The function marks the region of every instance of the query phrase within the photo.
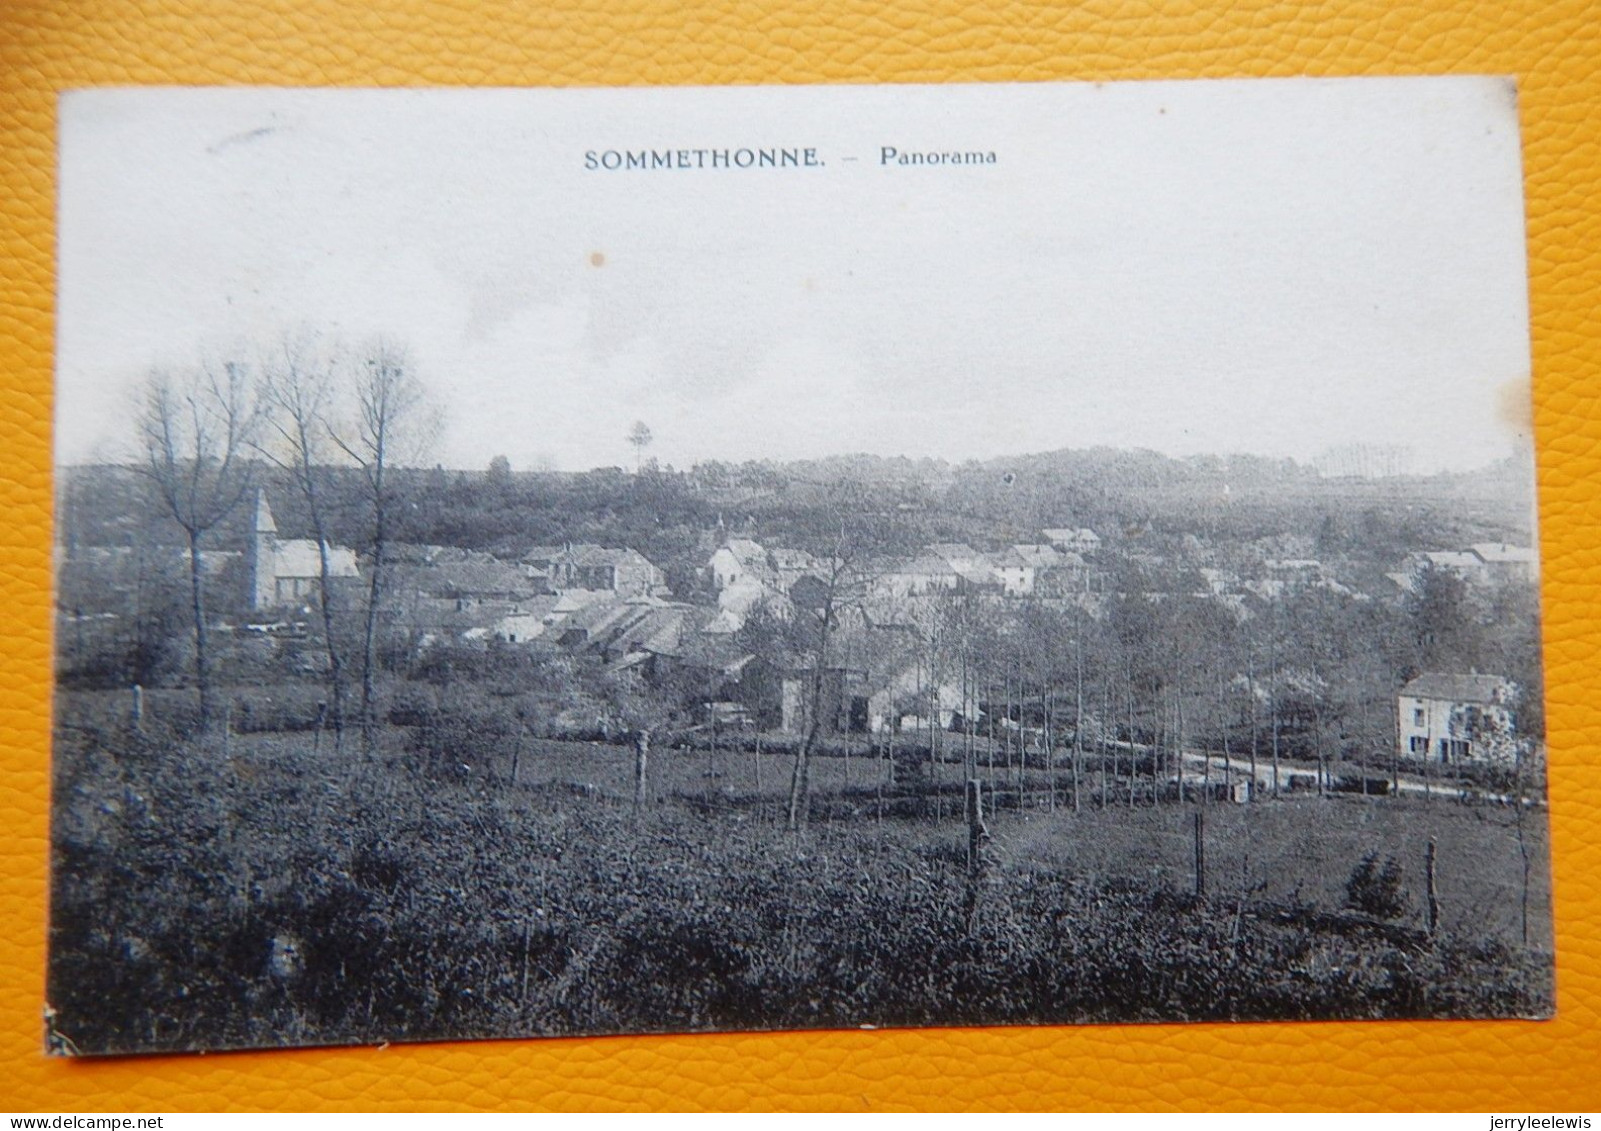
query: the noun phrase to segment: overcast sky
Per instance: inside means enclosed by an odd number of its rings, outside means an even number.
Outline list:
[[[1509,80],[1448,78],[979,86],[547,91],[100,90],[63,97],[56,457],[69,463],[128,450],[130,392],[152,367],[244,352],[302,326],[353,346],[379,335],[401,343],[443,406],[446,425],[429,462],[475,468],[504,453],[515,468],[632,465],[628,425],[646,420],[663,463],[870,452],[960,459],[1092,445],[1304,456],[1350,441],[1407,445],[1421,469],[1473,467],[1529,446],[1527,291],[1515,97]],[[815,146],[821,168],[587,171],[585,151]],[[994,165],[910,168],[880,163],[883,149],[995,152]]]

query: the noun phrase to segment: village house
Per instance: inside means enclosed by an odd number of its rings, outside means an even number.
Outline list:
[[[290,605],[302,605],[316,600],[320,591],[323,549],[327,552],[329,580],[345,584],[360,577],[355,550],[343,547],[320,545],[314,540],[281,538],[264,490],[258,490],[252,535],[249,545],[248,564],[250,579],[250,610],[259,611]]]
[[[548,618],[542,637],[570,651],[591,653],[607,664],[633,666],[649,655],[676,655],[687,646],[689,639],[701,637],[705,624],[716,615],[711,609],[649,595],[621,598],[606,595]]]
[[[560,637],[563,626],[576,613],[593,605],[612,605],[618,600],[612,593],[582,590],[568,590],[560,594],[539,594],[520,603],[494,624],[494,635],[509,643],[525,644],[538,640],[553,643]]]
[[[620,626],[638,618],[642,610],[630,608],[630,603],[607,594],[591,593],[589,599],[574,603],[568,602],[569,594],[564,593],[557,604],[564,611],[554,616],[545,636],[569,651],[592,650],[600,654],[602,659],[611,659],[605,653],[605,642]]]
[[[911,729],[929,726],[931,718],[941,728],[949,728],[963,704],[959,688],[947,677],[931,683],[919,654],[924,645],[922,635],[910,625],[881,622],[859,607],[843,616],[830,650],[830,663],[822,675],[822,733],[881,733],[888,729]],[[779,725],[791,733],[801,733],[808,723],[815,678],[810,658],[791,657],[781,665]]]
[[[584,543],[566,544],[558,554],[550,555],[546,561],[546,577],[551,590],[559,594],[571,589],[613,593],[622,598],[665,594],[667,588],[665,573],[632,548],[614,548]]]
[[[854,693],[864,679],[864,673],[842,666],[829,666],[823,670],[821,681],[821,713],[819,732],[824,735],[866,731],[866,697]],[[802,735],[810,725],[812,701],[817,680],[809,666],[791,668],[781,679],[780,731],[787,734]]]
[[[1452,573],[1466,581],[1480,583],[1488,579],[1484,561],[1471,551],[1420,551],[1408,555],[1401,572],[1411,577],[1414,582],[1418,575],[1431,568]]]
[[[805,551],[790,548],[776,547],[769,551],[769,559],[776,576],[776,584],[779,589],[786,592],[803,577],[814,576],[821,567],[816,558]]]
[[[1038,595],[1060,597],[1087,591],[1090,586],[1090,575],[1084,558],[1075,551],[1061,551],[1048,544],[1016,544],[988,557],[1005,593],[1010,596]]]
[[[544,593],[538,579],[529,577],[525,571],[488,553],[451,546],[398,543],[391,545],[385,559],[395,566],[393,588],[413,588],[430,598],[451,602],[461,611],[494,602],[515,603]]]
[[[1011,549],[1029,565],[1035,569],[1036,577],[1045,571],[1061,568],[1075,561],[1082,565],[1082,558],[1073,553],[1064,553],[1047,544],[1041,543],[1014,544]]]
[[[752,685],[751,676],[758,666],[755,655],[741,649],[727,637],[710,637],[694,630],[694,614],[689,614],[676,633],[660,635],[634,648],[608,665],[610,673],[630,672],[640,675],[647,684],[667,693],[674,704],[692,716],[737,728],[766,719],[769,726],[776,718],[776,704],[766,710],[760,688]]]
[[[979,589],[1000,587],[1000,580],[988,556],[964,543],[936,543],[928,547],[927,553],[934,558],[944,561],[959,577],[959,588]]]
[[[776,585],[775,572],[770,563],[766,549],[754,540],[741,538],[730,538],[711,555],[708,565],[715,588],[720,591],[739,583],[752,583],[765,587]]]
[[[957,589],[961,580],[956,570],[947,562],[930,554],[922,554],[911,560],[888,565],[877,571],[874,578],[874,589],[880,595],[895,598],[919,596],[939,591]]]
[[[1036,566],[1020,552],[1018,547],[1009,547],[989,556],[989,560],[1004,593],[1008,596],[1030,596],[1035,590],[1037,571]]]
[[[544,592],[554,592],[551,582],[553,565],[569,547],[561,545],[535,545],[520,556],[519,562],[530,579],[538,583]]]
[[[1512,761],[1517,749],[1513,723],[1516,688],[1509,680],[1497,675],[1439,673],[1424,673],[1401,688],[1398,699],[1398,739],[1400,756],[1405,759],[1445,764],[1496,763]]]
[[[483,552],[442,545],[394,543],[385,552],[390,574],[385,601],[395,627],[425,645],[444,639],[483,641],[493,638],[507,639],[504,622],[548,609],[552,600],[538,578],[530,578],[522,568]]]
[[[794,613],[794,602],[784,593],[745,577],[721,590],[717,595],[718,616],[714,627],[708,629],[714,632],[738,632],[754,613],[761,611],[781,621],[790,621]],[[809,584],[822,584],[809,576],[796,584],[802,588]]]
[[[1483,563],[1482,570],[1488,578],[1496,582],[1535,581],[1538,576],[1538,557],[1533,548],[1503,543],[1477,543],[1470,546],[1469,551]]]
[[[876,681],[867,690],[865,715],[866,729],[871,733],[912,731],[932,725],[941,730],[949,730],[956,723],[964,704],[961,688],[947,679],[931,686],[926,684],[926,671],[914,662],[892,670],[891,674]]]
[[[1026,559],[1035,564],[1035,592],[1043,596],[1062,597],[1090,592],[1095,586],[1095,577],[1084,557],[1073,551],[1060,551],[1048,546],[1020,546],[1013,547]]]
[[[1479,586],[1494,586],[1512,583],[1531,583],[1538,579],[1538,564],[1536,552],[1532,548],[1503,543],[1475,543],[1465,550],[1421,551],[1408,554],[1398,569],[1385,575],[1404,592],[1417,592],[1421,577],[1430,569],[1448,572],[1471,584]]]
[[[816,559],[805,551],[782,547],[766,548],[754,540],[742,538],[729,538],[711,555],[706,568],[715,588],[720,591],[736,585],[756,585],[780,593],[786,592],[801,577],[815,574],[819,567]]]
[[[527,599],[500,617],[493,627],[493,635],[497,638],[511,644],[524,644],[542,638],[547,630],[556,620],[555,609],[559,599],[555,595],[541,594]]]
[[[1082,555],[1093,555],[1101,549],[1101,538],[1092,529],[1086,528],[1058,528],[1041,530],[1041,536],[1056,549],[1069,551]]]

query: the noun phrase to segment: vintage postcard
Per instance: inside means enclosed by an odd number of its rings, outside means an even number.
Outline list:
[[[1549,1016],[1553,981],[1525,257],[1516,91],[1510,79],[1450,78],[1093,84],[602,90],[95,89],[62,98],[56,444],[56,685],[47,1048],[64,1055],[547,1035],[824,1027]]]

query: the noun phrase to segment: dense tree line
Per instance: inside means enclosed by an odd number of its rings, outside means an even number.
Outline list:
[[[883,553],[908,552],[935,541],[968,541],[979,547],[1037,539],[1042,527],[1090,525],[1113,547],[1171,552],[1188,536],[1203,538],[1217,553],[1294,532],[1307,553],[1387,564],[1414,550],[1458,548],[1476,541],[1527,541],[1527,492],[1523,478],[1499,466],[1471,476],[1447,475],[1354,483],[1325,479],[1292,462],[1232,457],[1225,478],[1216,460],[1175,460],[1152,452],[1067,451],[983,464],[868,457],[798,462],[704,463],[687,470],[647,467],[637,475],[613,467],[584,472],[520,471],[499,457],[490,471],[396,466],[393,477],[396,539],[516,555],[531,545],[583,541],[634,547],[671,572],[697,567],[723,535],[746,535],[823,554],[837,530],[831,496],[845,483],[875,500],[870,532]],[[62,487],[62,541],[92,545],[116,544],[149,508],[146,487],[121,467],[67,468]],[[329,467],[326,508],[333,542],[360,545],[366,520],[360,475],[352,468]],[[312,522],[295,497],[282,500],[285,527],[309,531]],[[296,496],[282,470],[267,467],[262,480],[279,495]],[[242,545],[248,531],[243,517],[215,543]]]

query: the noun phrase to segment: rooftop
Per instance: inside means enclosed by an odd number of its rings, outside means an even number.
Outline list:
[[[1020,557],[1026,563],[1038,569],[1052,568],[1066,563],[1063,554],[1051,546],[1042,544],[1019,544],[1011,547],[1011,551]],[[1082,559],[1075,554],[1071,556],[1078,559],[1078,563],[1082,565]]]
[[[1401,695],[1408,697],[1475,703],[1492,703],[1508,682],[1502,677],[1493,675],[1442,673],[1423,673],[1401,688]]]
[[[559,556],[559,561],[579,567],[589,567],[609,565],[634,564],[650,565],[649,561],[641,554],[630,548],[615,548],[585,543],[578,543],[567,548]]]
[[[274,576],[287,579],[321,577],[321,556],[317,541],[295,539],[291,540],[279,539],[272,546]],[[329,575],[336,578],[351,578],[359,576],[355,552],[349,548],[329,546],[328,551]]]
[[[1470,547],[1472,553],[1487,563],[1529,563],[1535,561],[1535,553],[1532,548],[1504,543],[1477,543]]]
[[[765,564],[766,550],[754,540],[742,538],[730,538],[724,542],[723,547],[727,549],[738,558],[744,561],[758,561]]]
[[[897,564],[887,569],[886,573],[897,575],[924,576],[953,576],[956,572],[947,561],[929,554],[923,554],[909,561]]]

